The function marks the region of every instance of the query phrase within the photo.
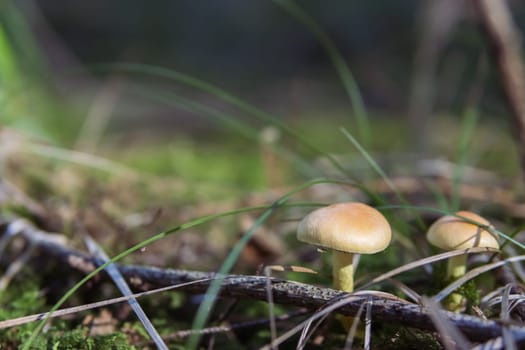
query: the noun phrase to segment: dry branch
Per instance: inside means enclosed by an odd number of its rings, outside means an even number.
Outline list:
[[[350,294],[328,288],[323,288],[311,285],[271,278],[271,287],[275,303],[304,307],[315,310],[328,306],[347,297],[348,303],[339,309],[339,313],[355,316],[361,305],[371,299],[373,303],[372,316],[375,322],[393,323],[409,327],[427,330],[436,330],[427,309],[420,305],[414,304],[388,294],[369,291]],[[130,283],[142,289],[167,286],[218,277],[215,273],[182,270],[162,269],[153,267],[126,265],[117,265],[123,276],[128,279]],[[501,336],[504,326],[511,331],[516,341],[525,341],[525,327],[509,324],[505,325],[500,321],[486,320],[472,316],[442,311],[442,317],[446,318],[450,324],[456,327],[471,340],[482,341]],[[226,275],[224,279],[220,293],[220,297],[239,298],[250,298],[263,301],[267,299],[266,288],[267,276]],[[102,263],[102,261],[66,247],[49,241],[41,241],[39,245],[41,254],[48,256],[75,269],[87,273]],[[190,293],[205,293],[211,282],[209,281],[194,284],[178,289]]]

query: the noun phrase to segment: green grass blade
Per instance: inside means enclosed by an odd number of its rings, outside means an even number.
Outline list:
[[[403,195],[382,169],[373,158],[351,134],[343,126],[341,130],[344,135],[362,155],[376,173],[381,177],[396,196],[400,202],[408,206],[408,202]],[[401,243],[407,247],[413,247],[413,243],[401,235],[396,235],[396,237]],[[406,229],[401,230],[401,232],[408,232],[406,223],[397,219],[398,218],[394,217],[393,218],[398,226]],[[421,229],[425,229],[425,225],[419,214],[416,212],[414,212],[416,220],[418,224]]]
[[[11,48],[15,58],[23,63],[24,68],[31,70],[31,74],[37,74],[41,75],[48,71],[46,64],[45,56],[41,51],[32,31],[31,26],[24,13],[15,5],[16,1],[8,0],[2,0],[0,3],[0,21],[4,26],[4,30],[10,34],[12,44]],[[27,2],[26,6],[35,6]]]
[[[393,182],[389,178],[386,174],[378,164],[373,158],[364,148],[353,136],[346,128],[342,127],[340,129],[343,134],[361,154],[369,164],[376,173],[384,180],[387,185],[393,192],[397,196],[400,201],[404,202],[406,201]]]
[[[525,230],[525,224],[522,224],[514,229],[508,236],[514,239],[514,237],[524,230]],[[503,250],[506,245],[510,242],[513,242],[510,240],[504,240],[506,241],[502,243],[500,247],[500,250]]]
[[[443,210],[430,207],[417,206],[407,205],[383,205],[377,207],[382,210],[395,209],[409,209],[415,211],[425,211],[438,213],[442,216],[446,215],[450,215],[455,216],[473,224],[480,224],[468,218],[458,215],[453,212]],[[525,251],[525,244],[522,243],[513,238],[514,233],[508,235],[499,230],[489,226],[488,230],[492,233],[497,235],[501,237],[507,241],[512,243]],[[508,243],[505,241],[502,246]]]
[[[67,291],[51,309],[46,317],[42,319],[32,332],[28,340],[22,346],[23,350],[31,349],[31,346],[38,335],[43,328],[51,314],[58,309],[80,288],[92,278],[111,264],[119,261],[123,258],[171,234],[203,224],[224,217],[236,215],[248,212],[264,210],[274,210],[274,205],[247,207],[201,217],[197,219],[187,222],[157,234],[116,255],[87,275],[83,278]],[[324,183],[329,183],[351,185],[356,185],[348,182],[325,179],[315,179],[295,189],[284,196],[277,202],[280,206],[284,206],[287,199],[296,193],[314,185]]]
[[[210,311],[215,303],[218,294],[222,283],[223,283],[225,274],[229,273],[239,256],[244,247],[253,236],[257,229],[270,217],[272,213],[286,203],[287,200],[295,194],[302,191],[307,188],[317,184],[326,183],[334,183],[331,180],[320,179],[313,180],[302,185],[289,192],[283,196],[263,212],[252,226],[242,237],[233,248],[218,271],[217,279],[213,280],[207,292],[203,302],[199,308],[193,324],[192,329],[195,331],[187,342],[187,349],[196,349],[200,338],[199,330],[203,328],[209,315]]]
[[[94,66],[92,68],[104,71],[108,70],[127,73],[145,74],[151,76],[172,80],[189,86],[208,93],[257,118],[276,127],[298,141],[304,147],[319,156],[324,157],[339,171],[349,179],[354,180],[353,176],[339,163],[335,157],[320,149],[307,139],[277,118],[244,101],[240,98],[231,94],[220,88],[191,76],[181,73],[175,70],[149,65],[130,63],[117,63],[113,64],[102,64]],[[363,186],[359,187],[371,198],[378,203],[385,202],[374,193]]]
[[[3,24],[0,21],[0,82],[3,88],[12,88],[18,85],[20,78],[15,60],[13,51]],[[1,94],[0,97],[6,93],[6,91],[0,91]]]
[[[153,90],[149,88],[144,88],[140,87],[131,87],[132,92],[151,100],[161,102],[181,109],[217,121],[226,127],[236,132],[247,139],[258,142],[260,131],[247,123],[241,121],[233,116],[221,112],[194,101],[170,92]],[[294,164],[299,172],[306,176],[311,177],[318,176],[318,171],[308,162],[291,150],[281,145],[274,146],[279,150],[279,155]]]
[[[395,184],[391,180],[369,153],[365,149],[353,136],[347,129],[341,126],[341,131],[343,134],[361,154],[376,173],[384,180],[387,185],[398,198],[402,203],[408,204],[406,200]]]
[[[9,97],[5,102],[6,106],[0,115],[1,126],[10,126],[60,145],[69,144],[78,127],[78,120],[69,108],[68,99],[57,97],[55,88],[48,76],[50,72],[47,62],[47,56],[43,53],[31,27],[31,19],[27,19],[27,14],[40,11],[33,2],[27,2],[21,7],[16,1],[4,0],[0,2],[0,22],[3,37],[8,38],[10,48],[6,48],[4,42],[1,55],[6,54],[7,50],[11,51],[15,66],[9,64],[10,68],[2,67],[1,75],[5,75],[9,71],[11,89]],[[3,58],[2,64],[6,64],[5,56]],[[0,76],[1,83],[4,78]]]
[[[133,93],[154,101],[160,102],[169,105],[175,106],[186,111],[199,115],[203,115],[210,119],[215,121],[240,134],[241,136],[251,140],[258,138],[259,130],[253,127],[228,114],[221,112],[189,99],[183,97],[175,93],[155,90],[139,86],[131,86],[127,88]]]
[[[463,119],[460,136],[455,170],[454,171],[452,185],[452,190],[451,207],[453,211],[458,211],[460,208],[460,189],[463,178],[464,170],[468,154],[469,147],[479,118],[479,113],[477,108],[471,107],[467,107]]]
[[[290,0],[272,0],[284,9],[292,16],[305,25],[318,40],[325,50],[328,56],[331,60],[334,66],[346,92],[351,102],[354,116],[357,124],[359,134],[362,144],[366,145],[370,145],[371,136],[369,118],[358,86],[344,58],[332,40],[315,20],[299,6],[294,2]]]
[[[427,185],[430,191],[434,196],[437,206],[443,210],[447,212],[451,212],[450,207],[449,199],[441,187],[440,187],[434,182],[429,182]]]
[[[469,148],[479,117],[479,110],[478,105],[483,93],[483,82],[487,74],[489,67],[486,55],[481,55],[477,66],[477,70],[473,82],[472,82],[466,98],[466,107],[464,111],[460,136],[457,153],[456,165],[452,181],[453,188],[451,200],[451,208],[455,211],[460,210],[460,189],[463,178],[465,165]]]
[[[222,265],[218,272],[217,279],[212,282],[204,297],[203,301],[199,307],[192,326],[192,330],[200,330],[204,327],[215,302],[224,279],[224,274],[227,274],[231,269],[237,260],[242,250],[256,231],[271,215],[283,202],[279,201],[264,212],[256,221],[253,225],[243,236],[234,247]],[[196,331],[189,339],[187,343],[187,349],[196,349],[201,335]]]
[[[111,264],[117,262],[123,258],[171,234],[196,226],[203,224],[222,217],[236,215],[242,213],[266,209],[269,207],[267,206],[257,206],[255,207],[248,207],[211,215],[202,217],[197,219],[180,225],[155,235],[120,253],[103,264],[98,267],[79,281],[62,296],[57,303],[53,306],[49,312],[51,314],[58,309],[80,288],[92,278]],[[44,326],[49,316],[39,322],[33,331],[29,339],[23,344],[22,349],[26,350],[31,348],[33,342]]]
[[[276,127],[296,140],[305,148],[314,154],[320,156],[327,158],[341,173],[351,178],[347,170],[332,156],[319,148],[307,139],[285,124],[278,118],[244,101],[240,98],[218,87],[211,84],[175,70],[149,65],[130,63],[115,63],[113,64],[103,64],[91,66],[94,70],[142,74],[172,80],[205,92],[222,100],[252,116],[258,119]]]

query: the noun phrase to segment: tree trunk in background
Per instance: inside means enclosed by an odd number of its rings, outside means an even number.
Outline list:
[[[496,62],[500,78],[515,126],[515,132],[519,143],[518,147],[521,159],[521,163],[522,175],[525,176],[525,71],[523,63],[521,36],[514,22],[506,1],[501,0],[497,1],[489,0],[471,0],[480,18],[481,24],[487,35],[487,40],[492,50],[491,55]]]

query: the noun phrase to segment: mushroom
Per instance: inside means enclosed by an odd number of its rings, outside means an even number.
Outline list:
[[[490,222],[475,213],[468,211],[460,211],[452,215],[448,215],[444,216],[432,224],[427,233],[427,240],[433,245],[439,248],[446,250],[465,249],[475,247],[483,247],[499,249],[499,244],[495,236],[486,229],[491,226]],[[448,281],[457,279],[465,274],[466,270],[467,254],[464,254],[452,257],[448,260],[447,267],[446,278]],[[464,299],[459,293],[455,293],[450,296],[448,303],[444,305],[451,311],[456,311]],[[464,219],[466,219],[473,221],[471,222]]]
[[[353,202],[335,204],[315,210],[306,216],[299,224],[297,238],[301,241],[315,245],[325,249],[333,250],[333,283],[335,288],[348,292],[353,292],[353,279],[354,271],[353,262],[354,254],[372,254],[384,250],[389,244],[391,240],[391,229],[389,223],[379,211],[365,204]]]
[[[429,229],[427,233],[427,240],[433,245],[444,250],[465,249],[475,247],[483,247],[499,249],[499,243],[492,233],[487,230],[487,227],[491,226],[490,222],[475,213],[467,211],[460,211],[453,215],[446,215],[435,222]],[[456,279],[465,274],[467,255],[463,254],[449,259],[447,270],[447,278],[452,279]],[[464,218],[471,220],[472,222],[466,221]],[[476,222],[477,224],[471,223]]]

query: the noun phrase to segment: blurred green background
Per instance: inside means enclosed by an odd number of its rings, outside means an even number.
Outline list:
[[[181,163],[184,170],[194,166],[188,160],[197,154],[205,163],[218,157],[218,145],[227,149],[228,156],[244,166],[234,170],[237,175],[257,168],[257,164],[234,159],[246,152],[258,152],[258,131],[272,123],[253,116],[207,90],[184,82],[191,78],[210,84],[268,113],[328,152],[340,152],[351,148],[338,129],[344,125],[371,151],[412,151],[448,157],[445,145],[456,151],[458,127],[468,108],[475,108],[491,130],[493,122],[510,138],[508,112],[484,40],[468,1],[393,1],[387,2],[333,1],[327,4],[314,1],[249,1],[230,0],[219,2],[159,1],[154,4],[142,1],[83,2],[79,1],[3,1],[1,7],[0,77],[2,82],[1,119],[3,124],[63,146],[108,156],[117,150],[119,158],[160,173],[170,173]],[[151,145],[153,139],[154,151],[163,160],[140,159],[144,149],[130,155],[125,152],[132,145]],[[524,28],[525,6],[517,1],[510,1],[516,23]],[[165,68],[152,75],[143,67],[115,66],[123,62]],[[261,184],[259,168],[254,179],[231,178],[251,186]],[[297,144],[285,133],[278,141],[299,152]],[[359,117],[372,126],[369,138],[363,130]],[[516,167],[497,164],[505,173],[514,173]],[[360,117],[359,100],[361,96],[367,114]],[[197,167],[188,174],[203,174],[203,170]],[[175,81],[168,76],[179,73]],[[344,64],[351,76],[345,76]]]

